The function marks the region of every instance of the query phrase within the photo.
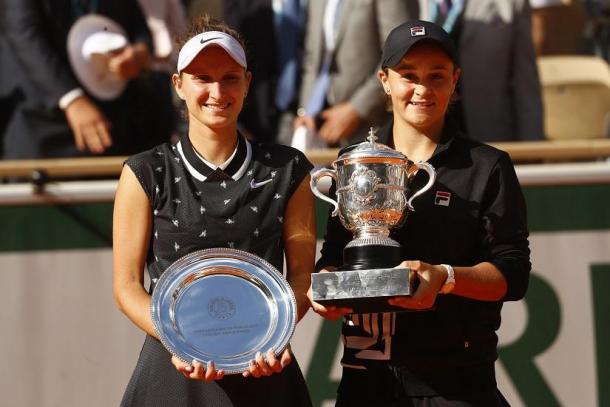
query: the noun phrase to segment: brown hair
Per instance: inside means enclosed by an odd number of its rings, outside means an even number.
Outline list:
[[[180,50],[188,40],[200,33],[211,31],[218,31],[226,33],[236,39],[245,50],[245,41],[238,31],[232,28],[222,21],[207,14],[204,14],[192,19],[185,33],[176,39],[177,48]]]

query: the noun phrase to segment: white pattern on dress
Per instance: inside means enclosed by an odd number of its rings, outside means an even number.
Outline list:
[[[276,172],[278,171],[271,171],[270,174],[273,179],[276,175],[278,173]]]
[[[253,212],[258,213],[258,207],[256,206],[252,206],[250,207]]]
[[[236,222],[233,219],[229,218],[224,222],[227,224],[233,224]]]
[[[278,216],[277,218],[280,223],[283,223],[283,217],[282,216]]]
[[[200,208],[200,214],[204,214],[202,213],[206,212],[206,208],[205,207],[201,205]]]
[[[178,183],[181,179],[181,177],[175,177],[174,179],[174,183]]]
[[[276,193],[273,198],[274,199],[281,199],[282,195],[278,193]]]
[[[161,166],[158,167],[157,168],[156,166],[155,171],[160,173],[161,172],[163,171],[163,167]]]
[[[230,197],[229,199],[225,199],[224,201],[224,205],[226,205],[231,201]]]
[[[179,221],[178,219],[174,219],[173,221],[172,219],[172,224],[173,222],[174,226],[178,227],[179,225]]]
[[[259,232],[258,228],[256,228],[253,233],[254,235],[258,237],[259,236]]]
[[[174,247],[175,251],[178,251],[180,248],[180,244],[179,246],[177,242],[174,242]]]
[[[221,187],[226,189],[227,184],[226,183],[225,181],[222,181],[220,184]]]
[[[227,242],[228,246],[228,247],[233,249],[234,247],[234,242]]]
[[[200,233],[199,237],[207,237],[207,230],[208,229],[204,230]]]
[[[179,204],[181,203],[181,200],[177,198],[176,198],[172,200],[174,203]]]

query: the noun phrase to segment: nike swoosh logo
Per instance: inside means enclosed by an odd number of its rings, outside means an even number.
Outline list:
[[[251,179],[250,186],[251,189],[255,189],[265,185],[266,184],[270,183],[273,179],[272,178],[259,182],[257,182],[253,179]]]
[[[210,41],[215,40],[222,39],[222,37],[212,37],[214,38],[209,38],[204,40],[203,37],[200,41],[200,44],[203,44]]]

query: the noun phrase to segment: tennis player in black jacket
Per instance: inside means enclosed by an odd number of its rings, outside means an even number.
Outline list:
[[[402,244],[403,267],[409,267],[420,284],[412,297],[394,297],[389,303],[417,312],[350,314],[350,309],[326,307],[312,302],[314,310],[326,318],[333,319],[343,316],[343,374],[338,391],[337,406],[500,406],[508,404],[497,388],[494,367],[501,307],[504,301],[520,300],[526,292],[531,265],[524,198],[511,161],[507,153],[467,138],[460,134],[447,111],[460,74],[458,58],[450,36],[437,25],[422,21],[410,21],[395,28],[385,41],[379,78],[392,104],[393,120],[379,132],[379,141],[400,151],[416,162],[425,160],[435,167],[437,174],[435,185],[415,201],[416,211],[409,214],[403,226],[393,231],[391,237]],[[333,217],[329,217],[327,232],[317,269],[331,270],[341,265],[343,247],[353,236]],[[427,177],[423,174],[413,182],[425,182]]]

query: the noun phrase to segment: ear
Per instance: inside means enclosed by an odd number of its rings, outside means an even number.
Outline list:
[[[389,94],[390,92],[388,80],[388,77],[385,71],[381,70],[377,71],[377,76],[380,81],[382,86],[384,90],[384,93]]]
[[[453,76],[453,85],[454,91],[459,79],[461,75],[461,70],[460,68],[456,68],[454,71]]]
[[[245,73],[246,85],[246,91],[244,97],[247,97],[247,95],[249,91],[250,83],[251,85],[252,74],[250,71],[246,71]]]
[[[176,93],[181,100],[185,100],[185,97],[183,93],[181,88],[182,86],[182,79],[180,75],[176,73],[173,73],[171,79]]]

